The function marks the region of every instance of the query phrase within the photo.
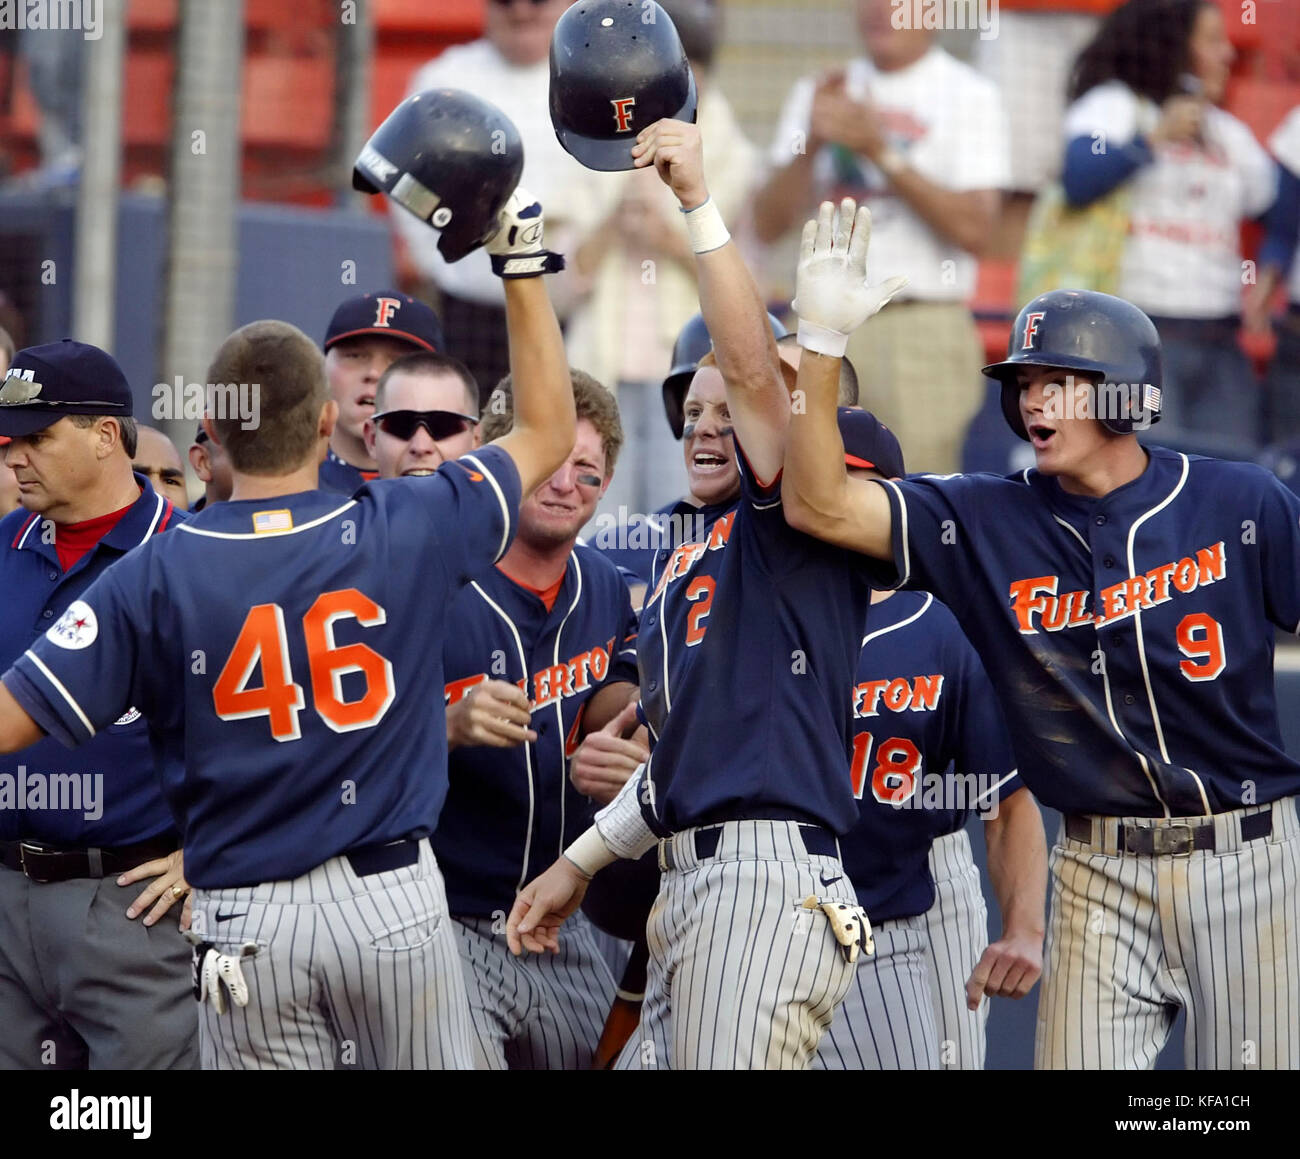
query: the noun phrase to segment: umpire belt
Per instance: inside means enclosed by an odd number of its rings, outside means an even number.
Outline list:
[[[175,836],[157,838],[124,847],[62,849],[27,841],[0,841],[0,866],[22,873],[34,882],[45,884],[77,879],[96,879],[120,874],[151,860],[168,856],[180,846]]]
[[[685,830],[659,842],[658,859],[661,872],[687,870],[718,856],[719,846],[728,830],[733,840],[728,843],[729,859],[804,859],[817,856],[840,858],[838,840],[833,832],[822,827],[798,822],[743,820]]]
[[[1188,855],[1195,851],[1216,852],[1235,848],[1246,843],[1271,836],[1274,829],[1274,804],[1250,813],[1235,812],[1200,818],[1177,819],[1171,822],[1153,819],[1145,823],[1113,817],[1069,814],[1064,817],[1064,836],[1107,854],[1129,854],[1145,856]]]

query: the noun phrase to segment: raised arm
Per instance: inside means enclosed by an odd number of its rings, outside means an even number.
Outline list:
[[[501,229],[485,246],[492,259],[493,269],[504,281],[511,372],[514,385],[514,421],[511,431],[495,443],[512,457],[520,474],[522,493],[527,496],[565,461],[574,444],[576,415],[568,364],[559,324],[541,275],[562,268],[562,260],[544,250],[542,207],[525,191],[516,189],[501,215]]]
[[[701,311],[713,343],[715,360],[726,384],[728,404],[739,444],[760,482],[769,483],[780,473],[790,408],[775,343],[759,291],[710,196],[705,182],[702,143],[698,126],[665,119],[642,131],[632,152],[638,168],[652,164],[676,195],[686,216],[696,263]]]
[[[837,420],[838,375],[848,335],[880,309],[907,280],[896,277],[875,288],[867,287],[865,265],[870,232],[870,213],[865,207],[855,212],[853,200],[845,199],[836,215],[830,202],[822,203],[818,219],[804,225],[794,306],[799,316],[798,337],[804,352],[796,381],[795,404],[786,441],[782,494],[785,517],[791,526],[823,540],[885,560],[892,559],[892,522],[888,498],[882,484],[848,477]]]

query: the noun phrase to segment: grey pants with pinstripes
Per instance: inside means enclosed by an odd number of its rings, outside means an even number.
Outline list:
[[[558,953],[511,955],[505,939],[504,924],[489,918],[455,917],[469,1002],[476,1067],[482,1070],[589,1069],[614,997],[616,983],[593,935],[594,928],[580,911],[566,920]]]
[[[693,828],[668,839],[675,868],[666,870],[646,927],[650,952],[646,995],[640,1024],[617,1061],[618,1069],[808,1069],[821,1039],[852,982],[855,967],[847,962],[823,913],[801,907],[808,895],[857,905],[856,894],[838,858],[806,853],[799,826],[791,822],[739,821],[723,824],[715,855],[702,861],[696,857]]]
[[[939,1064],[943,1069],[984,1070],[986,1051],[986,1027],[990,1002],[985,998],[974,1013],[967,1007],[965,986],[974,968],[989,944],[987,908],[967,831],[963,829],[936,839],[932,844],[928,860],[937,898],[923,918],[939,1042]]]
[[[859,958],[852,984],[817,1052],[814,1068],[829,1070],[931,1070],[939,1067],[939,1046],[926,952],[925,918],[921,915],[882,922],[873,927],[875,954]]]
[[[244,942],[255,943],[257,954],[243,960],[242,971],[251,995],[243,1009],[228,1001],[224,1016],[204,1002],[200,1018],[200,1050],[203,1069],[471,1069],[469,1014],[455,932],[447,911],[444,884],[427,839],[422,841],[417,864],[359,878],[345,857],[334,858],[295,880],[230,889],[194,890],[194,929],[221,952],[238,955]]]
[[[1118,819],[1092,818],[1092,842],[1069,840],[1063,830],[1051,854],[1051,910],[1038,1015],[1035,1064],[1037,1068],[1150,1069],[1168,1039],[1179,1007],[1186,1011],[1185,1066],[1198,1069],[1279,1069],[1300,1067],[1300,826],[1294,797],[1272,804],[1272,835],[1247,842],[1241,839],[1240,818],[1261,811],[1256,807],[1199,819],[1130,819],[1141,826],[1213,825],[1217,847],[1181,855],[1146,856],[1117,853]]]

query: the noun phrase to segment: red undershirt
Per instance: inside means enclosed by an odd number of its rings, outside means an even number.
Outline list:
[[[66,572],[73,566],[103,538],[109,533],[134,505],[134,501],[119,510],[81,522],[72,524],[56,524],[55,545],[61,567]]]
[[[536,588],[512,576],[502,567],[498,565],[499,570],[520,587],[538,597],[543,603],[548,613],[551,611],[564,582],[565,572],[561,573],[558,579],[551,585],[544,589]]]

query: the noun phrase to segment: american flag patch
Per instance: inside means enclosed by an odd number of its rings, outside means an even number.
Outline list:
[[[1161,408],[1162,393],[1160,388],[1150,384],[1144,384],[1144,409],[1158,412]]]
[[[261,511],[253,513],[253,524],[254,532],[260,534],[292,530],[293,524],[291,511],[285,508],[277,510]]]

